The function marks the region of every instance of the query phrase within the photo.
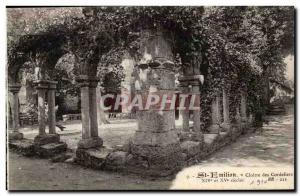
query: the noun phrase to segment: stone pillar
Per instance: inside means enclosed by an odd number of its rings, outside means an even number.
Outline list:
[[[52,108],[54,103],[54,107],[55,107],[55,100],[54,100],[50,96],[50,107],[48,104],[48,114],[50,114],[51,122],[49,120],[49,125],[52,124],[49,127],[49,134],[46,134],[45,127],[46,127],[45,106],[45,100],[46,92],[49,88],[49,83],[51,89],[49,94],[48,95],[48,100],[50,94],[53,96],[53,90],[55,92],[53,85],[57,83],[51,81],[51,82],[47,80],[39,80],[35,82],[38,95],[38,115],[39,131],[38,135],[34,138],[34,143],[38,146],[39,146],[50,143],[57,143],[61,140],[60,139],[59,135],[55,133],[55,129],[53,133],[53,126],[51,132],[50,131],[53,121],[53,117],[55,121],[55,109],[56,108]],[[54,121],[54,130],[55,128],[55,123]],[[55,99],[55,95],[54,93],[54,99]],[[53,115],[53,111],[54,109],[54,113]],[[51,115],[50,113],[51,110]]]
[[[56,86],[57,82],[53,81],[49,81],[48,96],[48,118],[49,130],[49,134],[56,134],[56,129],[55,131],[56,125],[56,119],[55,102],[55,94]]]
[[[128,160],[129,167],[133,170],[141,170],[144,174],[153,175],[169,175],[180,168],[182,159],[178,134],[175,129],[175,108],[168,108],[145,109],[137,111],[138,130],[136,132],[133,139],[131,147],[132,159]],[[136,82],[141,84],[141,90],[136,90],[136,97],[140,94],[147,95],[150,89],[150,86],[154,87],[158,90],[154,91],[162,98],[163,95],[172,95],[176,94],[175,89],[175,77],[174,72],[164,67],[162,64],[151,67],[151,71],[146,81],[144,80],[142,84],[138,78]],[[145,65],[143,65],[139,72],[145,72]]]
[[[187,132],[189,132],[189,111],[188,107],[185,108],[187,109],[180,109],[180,114],[182,117],[182,131]],[[189,91],[188,84],[187,82],[180,82],[180,86],[182,94],[184,95],[188,95]],[[185,100],[185,106],[189,106],[188,105],[187,103],[188,101],[188,96]],[[179,100],[180,102],[182,101],[180,100]]]
[[[230,129],[230,125],[229,110],[229,102],[227,93],[224,87],[223,89],[223,93],[222,91],[223,97],[223,122],[221,126],[225,129]]]
[[[99,107],[98,103],[97,102],[97,93],[96,93],[98,82],[100,80],[94,79],[90,79],[89,88],[89,99],[90,117],[90,125],[91,137],[98,137],[98,130],[97,113],[97,107]]]
[[[18,97],[18,93],[21,87],[21,85],[19,84],[8,85],[8,89],[12,94],[12,101],[11,105],[12,117],[12,128],[13,128],[12,132],[9,133],[9,138],[10,140],[23,139],[23,134],[19,132],[18,127],[19,129],[19,108]]]
[[[212,117],[211,115],[212,120],[211,122],[212,124],[209,129],[210,129],[210,132],[219,132],[221,122],[220,105],[220,97],[218,94],[213,100],[211,105],[211,109]]]
[[[48,81],[41,80],[36,82],[37,86],[36,86],[38,97],[38,113],[39,131],[39,135],[44,135],[46,134],[45,129],[46,125],[45,112],[45,95],[48,88]]]
[[[203,138],[204,136],[201,129],[200,114],[200,80],[197,80],[197,79],[195,75],[195,80],[193,80],[189,83],[192,85],[192,95],[195,95],[196,98],[194,104],[195,107],[199,107],[199,109],[193,110],[193,130],[195,134],[195,140],[204,142],[202,141],[205,139]]]
[[[178,79],[181,83],[184,82],[192,86],[191,93],[194,97],[194,104],[192,100],[190,100],[190,104],[192,104],[192,107],[197,107],[199,108],[195,110],[194,108],[193,113],[193,136],[192,136],[195,141],[199,141],[203,142],[204,138],[204,136],[201,129],[200,114],[200,86],[201,78],[204,76],[200,75],[193,75],[189,76],[183,76]],[[190,106],[189,104],[188,108]]]
[[[247,115],[246,106],[247,108],[246,103],[246,97],[244,93],[242,93],[241,96],[241,118],[242,122],[247,122]]]
[[[84,149],[97,147],[101,147],[103,143],[102,139],[98,137],[98,126],[97,117],[96,96],[96,90],[97,82],[95,86],[95,79],[91,79],[87,76],[85,75],[81,75],[76,79],[79,84],[80,82],[81,96],[81,105],[82,127],[82,138],[79,142],[78,144],[78,148],[82,148]]]

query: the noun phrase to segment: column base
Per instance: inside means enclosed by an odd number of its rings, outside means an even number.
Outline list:
[[[215,125],[211,125],[208,129],[209,133],[219,133],[221,130],[221,126],[217,124],[213,124]]]
[[[231,128],[231,124],[229,123],[223,123],[219,126],[226,131],[229,131]]]
[[[15,131],[14,132],[10,132],[9,135],[9,140],[20,140],[24,138],[23,133],[22,133]]]
[[[91,138],[85,139],[81,139],[78,143],[78,149],[87,149],[91,148],[102,147],[103,145],[103,140],[99,137],[93,137]]]
[[[57,134],[46,134],[42,135],[37,135],[34,139],[34,144],[40,146],[51,143],[59,143],[60,139],[60,136]]]

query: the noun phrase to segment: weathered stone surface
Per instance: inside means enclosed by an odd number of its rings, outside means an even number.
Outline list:
[[[58,154],[63,153],[67,150],[67,144],[63,142],[58,142],[60,143],[50,143],[43,145],[39,146],[35,146],[36,152],[37,155],[43,158],[47,158],[52,157]]]
[[[51,143],[59,143],[60,139],[60,136],[57,134],[45,134],[43,135],[37,135],[34,139],[34,144],[38,146],[40,146]]]
[[[199,152],[204,149],[201,149],[201,145],[200,142],[190,141],[186,141],[182,143],[181,142],[180,146],[182,150],[182,152],[187,154],[188,157],[190,157],[194,156],[199,153]]]
[[[69,159],[72,158],[73,154],[71,153],[61,153],[63,154],[59,154],[51,158],[51,161],[54,162],[64,162]]]
[[[225,132],[221,132],[219,136],[220,136],[219,139],[218,143],[218,147],[217,148],[223,147],[224,146],[232,141],[232,131],[229,131]]]
[[[204,146],[205,144],[204,150],[203,150],[205,154],[208,154],[216,150],[218,146],[218,141],[220,136],[217,134],[204,134]]]
[[[164,157],[174,153],[178,153],[181,151],[179,143],[177,144],[173,144],[165,146],[159,146],[141,145],[137,145],[133,144],[131,147],[132,151],[131,153],[134,155],[146,157],[152,158],[153,157]]]
[[[84,166],[97,169],[102,169],[104,165],[105,161],[111,150],[110,150],[106,148],[102,147],[100,148],[82,149],[78,148],[76,151],[76,163],[77,163]]]
[[[232,126],[228,123],[222,123],[220,126],[223,132],[224,131],[229,131],[231,127]]]
[[[172,130],[173,131],[164,132],[160,133],[156,132],[148,132],[136,131],[135,135],[133,139],[133,144],[138,145],[144,145],[159,146],[157,145],[165,146],[179,142],[179,140],[178,136],[176,132]]]
[[[204,134],[204,139],[205,145],[210,145],[218,138],[218,134]]]
[[[107,156],[105,164],[105,168],[111,170],[121,170],[125,168],[126,164],[127,152],[121,151],[114,151],[116,152],[112,152]]]
[[[191,135],[191,139],[192,141],[201,142],[203,141],[203,134],[200,132],[192,132]]]
[[[93,138],[83,139],[78,142],[78,149],[86,149],[93,148],[102,147],[103,143],[103,140],[99,137],[91,137]]]
[[[35,155],[35,151],[34,144],[33,140],[25,139],[21,139],[23,140],[13,140],[9,141],[9,148],[25,156],[31,156]]]
[[[129,172],[147,176],[167,176],[172,174],[180,170],[181,169],[183,164],[184,158],[181,153],[177,153],[175,154],[171,154],[168,156],[152,157],[152,158],[133,155],[131,154],[127,156],[126,163],[126,170]]]
[[[180,142],[187,141],[187,140],[191,140],[191,136],[192,136],[191,132],[182,132],[178,134],[180,135],[179,136]]]
[[[241,127],[237,126],[232,126],[231,131],[231,137],[232,141],[235,141],[241,134]]]
[[[156,111],[140,111],[137,116],[137,119],[139,123],[139,131],[144,132],[165,132],[170,131],[170,130],[175,128],[174,125],[175,118],[174,111],[160,111],[160,113]]]
[[[24,138],[23,133],[18,132],[14,131],[15,132],[10,132],[9,135],[9,140],[20,140]]]
[[[215,133],[216,134],[220,132],[221,130],[221,129],[220,125],[216,124],[215,125],[211,125],[208,129],[209,133]]]

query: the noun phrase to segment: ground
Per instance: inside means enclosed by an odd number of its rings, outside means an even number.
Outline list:
[[[127,189],[162,189],[177,188],[173,186],[176,177],[155,179],[147,178],[143,178],[136,175],[128,175],[110,172],[87,169],[80,166],[64,163],[52,163],[47,160],[32,158],[27,158],[9,151],[9,167],[8,178],[10,190],[93,190],[116,189],[126,190]],[[264,125],[262,129],[254,133],[242,136],[234,143],[225,147],[201,162],[196,166],[200,167],[211,165],[216,165],[241,167],[245,166],[256,167],[265,167],[282,166],[293,167],[294,161],[294,118],[293,107],[290,107],[288,114],[280,116],[272,116],[268,117],[269,123]],[[125,138],[129,138],[133,133],[136,125],[133,121],[126,129],[120,125],[106,125],[106,130],[101,133],[104,137],[104,141],[110,141],[110,143],[117,144]],[[76,131],[72,136],[80,137]],[[109,142],[105,143],[109,146]]]

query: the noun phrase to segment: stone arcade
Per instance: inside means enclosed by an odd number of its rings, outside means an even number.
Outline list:
[[[137,110],[137,117],[138,129],[131,140],[127,141],[125,145],[114,149],[109,149],[103,145],[103,141],[98,134],[96,90],[99,79],[88,72],[95,73],[97,68],[89,65],[88,62],[80,62],[81,70],[88,70],[80,72],[76,79],[80,87],[81,102],[82,132],[81,138],[77,145],[75,162],[81,165],[97,169],[123,171],[154,176],[166,176],[172,174],[197,160],[201,160],[214,151],[231,142],[248,129],[250,130],[246,108],[246,96],[242,93],[240,106],[237,110],[238,125],[231,124],[229,117],[229,107],[228,95],[224,87],[222,91],[222,106],[220,105],[221,98],[218,94],[213,99],[211,107],[212,115],[212,122],[208,133],[203,132],[200,120],[200,103],[198,99],[199,110],[192,110],[192,125],[189,124],[190,116],[190,111],[186,110],[180,111],[183,119],[181,130],[175,129],[175,109],[155,110]],[[35,82],[38,95],[38,110],[39,132],[33,141],[23,138],[23,134],[18,131],[18,92],[21,86],[16,82],[9,85],[9,91],[13,94],[12,109],[13,130],[9,134],[9,148],[15,149],[26,155],[37,155],[43,157],[51,157],[65,152],[67,148],[66,144],[60,141],[60,137],[55,130],[56,123],[55,110],[55,97],[56,81],[39,80]],[[148,94],[152,92],[175,94],[175,70],[174,55],[172,51],[172,34],[164,29],[142,31],[141,48],[142,59],[136,63],[132,79],[134,84],[135,94]],[[194,59],[192,65],[188,66],[179,80],[181,93],[190,93],[200,96],[200,89],[203,82],[203,77],[200,72],[201,59]],[[45,131],[46,126],[45,109],[46,96],[47,94],[49,134]],[[132,83],[126,80],[127,84]]]

